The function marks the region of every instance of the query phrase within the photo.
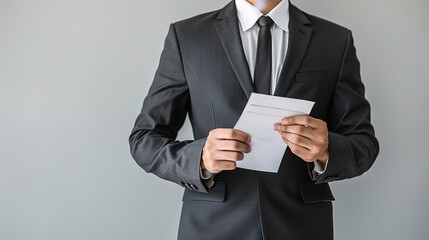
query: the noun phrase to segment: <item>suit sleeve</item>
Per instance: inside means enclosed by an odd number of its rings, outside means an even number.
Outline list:
[[[137,118],[129,139],[131,153],[136,162],[140,166],[147,172],[153,173],[159,177],[179,184],[191,190],[205,192],[207,191],[200,178],[200,165],[202,149],[206,139],[201,139],[193,141],[177,141],[176,138],[179,130],[183,124],[189,109],[190,103],[189,93],[182,62],[180,49],[174,25],[171,25],[165,43],[158,68],[155,75],[153,82],[145,99],[143,105],[141,112]]]
[[[369,169],[373,164],[379,152],[379,145],[375,135],[374,129],[370,121],[370,106],[364,95],[365,90],[360,75],[360,64],[357,58],[352,36],[351,32],[348,31],[347,43],[344,52],[335,90],[332,98],[327,120],[329,131],[329,150],[330,154],[328,166],[324,173],[317,178],[316,183],[328,182],[350,178],[361,175]]]

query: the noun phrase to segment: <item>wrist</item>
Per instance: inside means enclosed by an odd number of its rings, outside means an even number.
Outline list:
[[[326,165],[327,162],[329,158],[329,153],[327,150],[326,153],[322,155],[323,156],[319,158],[315,161],[318,161],[325,165]]]

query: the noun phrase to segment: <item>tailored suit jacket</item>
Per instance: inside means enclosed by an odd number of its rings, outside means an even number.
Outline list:
[[[199,239],[233,240],[316,239],[323,240],[333,239],[332,195],[328,182],[351,178],[362,174],[371,167],[380,149],[370,121],[370,106],[364,95],[364,88],[360,76],[360,67],[350,31],[337,25],[305,13],[290,4],[289,47],[281,75],[275,90],[275,95],[310,100],[316,102],[310,116],[327,121],[330,145],[330,158],[326,171],[315,180],[309,172],[313,167],[286,149],[278,174],[239,169],[222,172],[215,177],[216,185],[208,190],[200,179],[200,164],[203,147],[209,132],[216,128],[233,128],[254,88],[242,46],[235,4],[231,2],[222,9],[194,17],[171,25],[154,79],[129,139],[132,156],[145,171],[153,173],[166,180],[174,182],[184,187],[183,204],[178,235],[178,239],[188,240]],[[195,140],[183,141],[175,140],[178,133],[188,113]]]

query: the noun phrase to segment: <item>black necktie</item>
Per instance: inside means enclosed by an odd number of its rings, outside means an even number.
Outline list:
[[[269,95],[271,93],[270,88],[271,82],[272,48],[271,33],[270,29],[274,21],[269,17],[265,16],[261,16],[258,20],[257,23],[260,28],[258,36],[257,52],[256,59],[254,75],[254,82],[257,93],[267,94]]]

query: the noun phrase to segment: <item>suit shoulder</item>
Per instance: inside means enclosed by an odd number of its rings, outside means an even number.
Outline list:
[[[302,19],[304,23],[305,22],[309,23],[314,30],[320,34],[329,35],[346,36],[349,34],[350,30],[347,28],[340,25],[329,20],[318,17],[308,13],[300,9],[293,5],[291,5],[291,11],[297,18]]]
[[[217,18],[220,10],[216,10],[218,11],[213,11],[205,13],[186,19],[176,22],[171,25],[174,30],[178,40],[181,44],[183,48],[186,44],[186,46],[200,42],[206,41],[208,39],[212,39],[216,33],[215,26],[216,21],[217,23]]]
[[[176,29],[185,30],[191,28],[196,28],[201,26],[206,28],[208,24],[212,24],[216,19],[218,15],[220,10],[215,10],[217,11],[213,11],[204,13],[185,19],[173,23]]]
[[[303,11],[302,12],[308,19],[315,30],[324,33],[332,35],[332,34],[337,35],[346,36],[349,34],[350,30],[347,28],[331,21],[317,16],[312,15]]]

